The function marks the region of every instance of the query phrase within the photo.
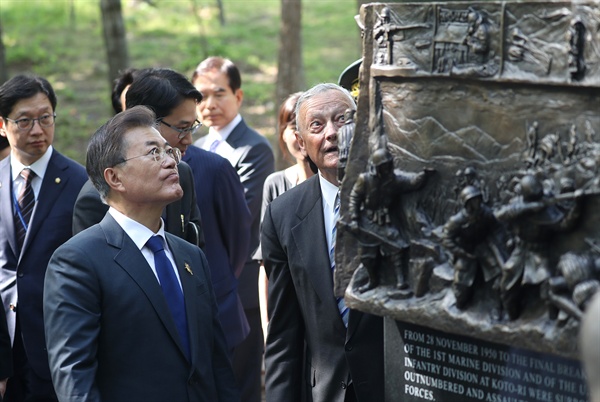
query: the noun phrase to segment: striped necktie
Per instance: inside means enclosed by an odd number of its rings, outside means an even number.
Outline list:
[[[335,198],[334,207],[334,223],[332,231],[332,235],[331,246],[329,252],[331,267],[332,275],[335,270],[335,251],[337,228],[337,223],[339,219],[340,201],[339,190]],[[336,299],[339,312],[343,321],[346,328],[348,324],[348,317],[349,309],[345,305],[343,296]]]
[[[25,168],[20,173],[20,175],[23,179],[25,183],[22,187],[17,199],[16,198],[15,213],[15,227],[19,249],[21,249],[25,238],[35,203],[35,197],[32,186],[32,180],[36,175],[30,168]]]

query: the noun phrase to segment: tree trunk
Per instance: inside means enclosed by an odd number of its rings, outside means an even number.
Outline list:
[[[8,75],[6,59],[5,49],[3,41],[2,28],[2,23],[0,19],[0,85],[7,81],[8,79]]]
[[[75,0],[70,0],[69,11],[69,27],[73,33],[76,29],[76,19],[75,4]]]
[[[301,26],[302,4],[302,0],[281,0],[281,20],[279,40],[278,65],[278,70],[276,88],[276,101],[278,106],[291,93],[304,89],[305,81],[302,53],[302,40],[301,36],[302,30]]]
[[[305,83],[304,69],[302,55],[301,23],[302,7],[302,0],[281,0],[281,20],[279,40],[278,65],[278,70],[276,86],[276,113],[278,112],[279,106],[286,97],[290,94],[304,89]],[[277,151],[276,162],[278,167],[282,166],[283,162],[281,153]]]
[[[223,0],[216,0],[218,9],[219,11],[219,17],[220,25],[223,26],[224,26],[226,22],[225,20],[224,7],[222,1]]]
[[[129,57],[124,24],[122,15],[121,0],[100,0],[101,8],[103,32],[109,70],[108,78],[111,90],[113,81],[118,77],[119,72],[129,67]]]

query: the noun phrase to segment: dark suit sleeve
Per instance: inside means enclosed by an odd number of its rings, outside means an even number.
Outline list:
[[[263,191],[261,209],[261,231],[262,229],[262,224],[264,217],[265,212],[267,207],[275,197],[274,195],[275,189],[274,178],[272,174],[267,177],[263,186]],[[262,261],[262,248],[259,242],[259,246],[256,250],[252,256],[253,260]]]
[[[270,319],[265,352],[265,362],[266,372],[265,383],[267,402],[299,402],[301,397],[304,355],[304,324],[286,253],[282,245],[280,236],[289,236],[276,228],[279,224],[277,219],[271,216],[271,205],[268,205],[264,216],[261,240],[265,268],[269,279],[268,313]]]
[[[4,305],[0,295],[0,380],[3,380],[13,375],[12,358],[12,349],[11,342],[6,319],[5,314]]]
[[[69,243],[65,243],[53,254],[47,269],[44,285],[44,297],[43,301],[45,334],[51,372],[54,386],[59,400],[70,401],[101,401],[95,381],[97,366],[96,358],[101,316],[101,297],[98,284],[90,267],[94,265],[89,259],[94,257]]]
[[[100,195],[89,179],[81,189],[74,205],[73,212],[72,230],[74,235],[100,222],[104,217],[109,208],[109,206],[102,202]]]
[[[205,239],[202,224],[200,210],[198,206],[194,179],[192,169],[183,162],[180,165],[179,173],[188,175],[185,179],[188,184],[189,182],[190,192],[190,198],[189,206],[190,204],[189,222],[187,222],[186,233],[186,240],[191,243],[196,245],[201,248],[204,248],[205,244]],[[187,167],[185,170],[182,167],[184,163]],[[183,181],[182,177],[181,181]]]
[[[214,291],[210,278],[210,270],[206,258],[202,254],[201,259],[205,278],[211,294],[212,322],[214,338],[211,343],[213,345],[212,352],[213,375],[215,387],[219,402],[238,402],[240,398],[239,392],[235,384],[235,380],[230,360],[226,339],[218,315],[218,308]]]
[[[239,278],[245,264],[249,250],[250,242],[250,233],[252,221],[252,217],[248,208],[244,194],[244,188],[236,171],[227,160],[223,158],[219,172],[218,178],[215,182],[215,199],[219,203],[214,207],[218,214],[217,219],[222,230],[224,237],[223,242],[227,250],[230,264],[234,271],[233,273],[236,278]]]

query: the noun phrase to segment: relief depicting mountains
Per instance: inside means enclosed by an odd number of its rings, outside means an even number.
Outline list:
[[[524,147],[522,139],[514,137],[505,144],[500,143],[489,134],[474,126],[465,127],[455,131],[450,131],[434,118],[428,117],[416,120],[406,120],[401,127],[391,115],[386,114],[386,128],[392,143],[398,144],[401,152],[419,161],[432,160],[445,161],[456,160],[474,161],[485,163],[501,162],[510,160],[514,162],[520,160]]]

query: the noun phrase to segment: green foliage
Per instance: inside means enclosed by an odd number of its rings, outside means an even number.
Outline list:
[[[269,137],[273,135],[275,123],[274,87],[276,79],[280,8],[280,0],[223,0],[226,25],[220,26],[216,0],[154,0],[155,7],[141,1],[123,0],[122,5],[132,67],[170,67],[189,77],[198,63],[208,55],[218,55],[230,58],[239,66],[243,74],[244,104],[242,112],[250,124]],[[0,16],[3,24],[9,77],[26,71],[44,76],[53,84],[58,96],[56,146],[62,152],[84,164],[88,137],[112,115],[105,48],[103,41],[99,0],[0,0]],[[360,56],[360,34],[353,16],[358,13],[356,0],[303,0],[303,27],[304,67],[308,85],[337,80],[342,70]]]

